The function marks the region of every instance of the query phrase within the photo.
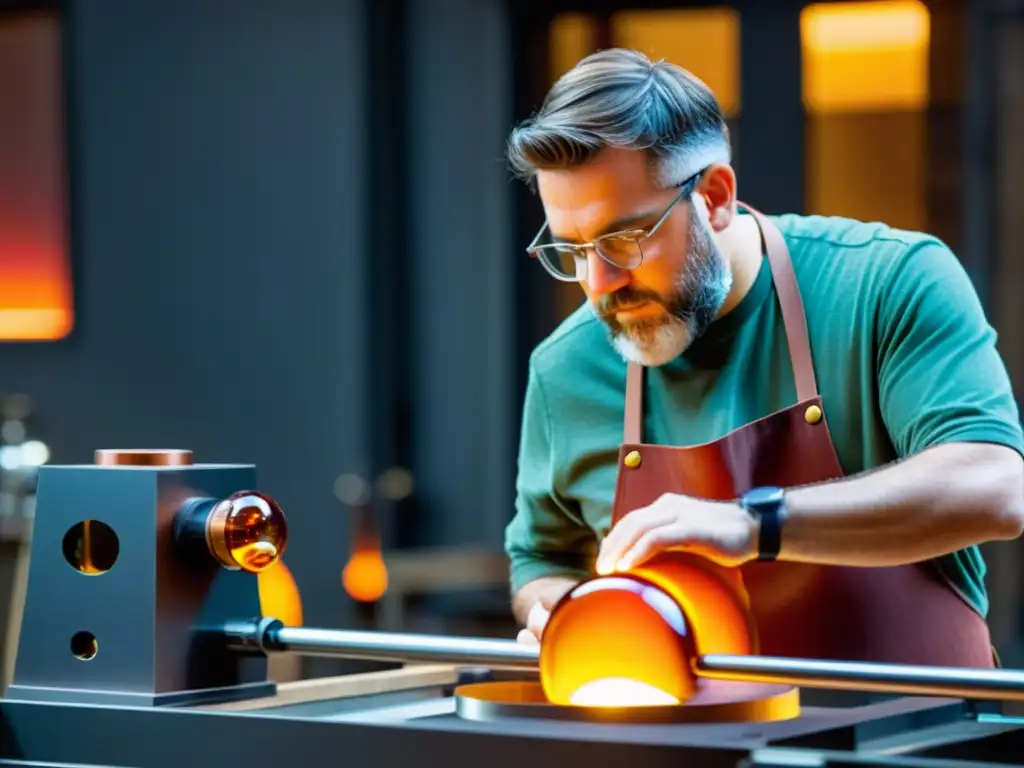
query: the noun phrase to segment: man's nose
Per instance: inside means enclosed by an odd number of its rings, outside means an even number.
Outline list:
[[[629,271],[615,266],[607,262],[591,249],[587,256],[587,270],[586,281],[592,295],[598,297],[612,293],[626,286],[630,281]]]

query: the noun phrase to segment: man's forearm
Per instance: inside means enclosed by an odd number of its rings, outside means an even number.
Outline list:
[[[787,494],[787,517],[783,528],[781,560],[859,566],[890,566],[922,561],[989,540],[1010,539],[1020,536],[1024,522],[1024,464],[1018,454],[1002,446],[975,444],[951,444],[932,448],[912,458],[871,473],[834,482],[792,489]]]

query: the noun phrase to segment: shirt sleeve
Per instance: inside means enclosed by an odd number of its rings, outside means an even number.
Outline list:
[[[561,497],[557,489],[557,478],[560,474],[559,457],[555,447],[550,410],[541,381],[531,360],[523,413],[517,471],[515,513],[505,532],[505,548],[510,561],[511,586],[514,593],[526,584],[541,577],[564,576],[581,579],[591,576],[588,566],[596,556],[596,536],[583,520],[574,504]]]
[[[907,457],[936,445],[953,442],[982,442],[1002,444],[1024,454],[1024,443],[1018,409],[1009,376],[996,347],[997,335],[988,322],[972,282],[955,255],[938,241],[927,241],[912,248],[898,264],[882,295],[878,317],[878,370],[880,411],[898,456]]]

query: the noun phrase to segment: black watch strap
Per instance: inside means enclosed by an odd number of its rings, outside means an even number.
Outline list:
[[[785,501],[783,489],[773,487],[754,488],[743,496],[742,505],[759,519],[758,561],[775,561],[781,551],[781,540],[782,526],[785,516]]]
[[[762,510],[760,517],[758,559],[762,561],[776,561],[781,548],[781,522],[780,505],[771,510]]]

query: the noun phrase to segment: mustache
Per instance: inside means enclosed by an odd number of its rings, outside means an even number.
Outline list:
[[[602,297],[598,304],[598,310],[601,315],[613,315],[620,310],[638,305],[647,302],[654,302],[660,304],[664,304],[662,297],[654,292],[636,289],[632,287],[626,287],[612,294]]]

